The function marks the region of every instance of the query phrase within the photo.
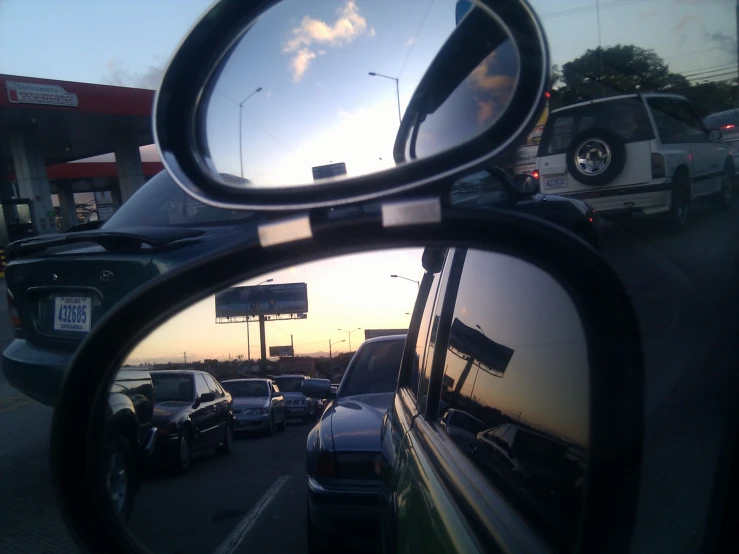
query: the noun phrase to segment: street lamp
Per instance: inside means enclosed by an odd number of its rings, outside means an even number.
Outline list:
[[[397,278],[412,282],[417,284],[417,285],[420,289],[420,282],[416,280],[411,279],[406,277],[394,274],[390,275],[391,278]]]
[[[344,339],[338,341],[334,341],[332,342],[329,338],[329,344],[330,350],[329,354],[330,354],[329,358],[332,359],[332,345],[338,344],[344,342],[346,342],[346,340]]]
[[[378,76],[389,79],[395,81],[396,87],[396,91],[397,103],[398,111],[399,123],[401,123],[401,114],[399,94],[399,79],[385,75],[374,72],[369,72],[369,76]]]
[[[248,357],[249,363],[251,363],[250,346],[250,322],[247,317],[247,330],[248,352]],[[273,282],[273,279],[267,279],[254,286],[257,287],[265,283],[268,283]],[[262,89],[257,89],[260,90]]]
[[[352,351],[351,346],[351,333],[356,332],[356,331],[362,329],[360,328],[350,330],[338,329],[338,331],[344,332],[348,334],[349,350],[350,355]]]
[[[244,178],[243,167],[242,137],[243,134],[242,129],[242,119],[243,107],[244,103],[248,100],[254,95],[262,90],[262,87],[258,87],[257,89],[250,94],[239,103],[239,145],[240,163],[240,167],[241,177]]]

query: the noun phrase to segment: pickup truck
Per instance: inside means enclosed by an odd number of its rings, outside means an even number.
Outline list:
[[[110,390],[106,412],[106,436],[104,450],[105,463],[102,464],[102,478],[114,512],[124,522],[128,521],[133,508],[134,496],[140,489],[141,473],[152,453],[156,442],[157,430],[153,425],[154,394],[152,380],[148,369],[137,367],[125,367],[120,369]]]

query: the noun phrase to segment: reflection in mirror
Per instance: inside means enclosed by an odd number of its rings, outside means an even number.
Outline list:
[[[479,471],[530,527],[556,545],[568,545],[576,526],[586,470],[589,389],[586,348],[578,316],[567,294],[542,270],[503,254],[436,248],[380,251],[328,259],[262,275],[200,301],[165,322],[132,350],[113,383],[106,412],[108,439],[102,465],[110,505],[137,541],[153,553],[241,552],[251,544],[275,544],[274,552],[304,552],[319,545],[343,545],[344,551],[379,551],[381,504],[375,500],[384,487],[416,487],[425,496],[436,485],[427,479],[404,483],[412,473],[393,475],[397,460],[409,459],[408,444],[399,440],[390,451],[380,446],[383,418],[393,404],[410,321],[419,325],[412,391],[420,406],[436,401],[434,422],[458,454],[473,459]],[[441,387],[431,395],[428,387],[435,382]],[[444,356],[432,356],[443,343]]]
[[[202,111],[209,169],[227,186],[256,188],[303,185],[378,172],[403,162],[429,156],[459,145],[487,130],[503,112],[516,85],[519,65],[518,53],[506,30],[484,9],[454,0],[430,2],[363,2],[359,0],[284,0],[267,11],[243,36],[216,73]],[[396,145],[401,118],[404,126],[416,126],[416,132]]]

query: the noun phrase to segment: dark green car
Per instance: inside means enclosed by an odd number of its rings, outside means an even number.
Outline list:
[[[75,350],[86,335],[110,308],[132,291],[153,278],[195,258],[255,235],[255,224],[250,212],[221,209],[204,205],[181,190],[166,172],[162,171],[143,186],[103,225],[97,230],[45,235],[13,243],[5,250],[9,261],[5,271],[9,312],[14,329],[15,339],[2,354],[2,367],[7,381],[22,393],[46,405],[54,406],[62,377]]]
[[[578,534],[588,447],[588,367],[585,340],[577,313],[553,279],[527,263],[501,265],[501,255],[464,248],[424,252],[425,274],[421,282],[401,367],[397,392],[383,424],[381,448],[389,465],[383,470],[385,491],[382,497],[384,551],[389,553],[548,552],[572,552]],[[556,309],[542,311],[543,304]]]

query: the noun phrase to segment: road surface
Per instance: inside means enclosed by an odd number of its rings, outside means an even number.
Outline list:
[[[728,212],[716,213],[699,204],[687,231],[678,234],[665,231],[660,221],[635,217],[611,220],[604,256],[622,278],[633,299],[645,339],[646,439],[637,529],[634,543],[634,552],[698,552],[705,532],[708,502],[715,485],[713,478],[739,374],[736,370],[738,352],[737,297],[739,291],[735,258],[739,249],[739,199]],[[129,526],[135,537],[154,553],[183,554],[198,552],[305,552],[305,482],[303,470],[305,439],[310,426],[294,425],[272,437],[239,439],[231,456],[209,455],[199,459],[187,476],[151,475],[143,485]],[[0,378],[0,552],[9,554],[35,552],[76,552],[54,503],[48,471],[48,439],[51,410],[21,397]],[[0,346],[4,348],[11,336],[4,302],[0,302]]]

